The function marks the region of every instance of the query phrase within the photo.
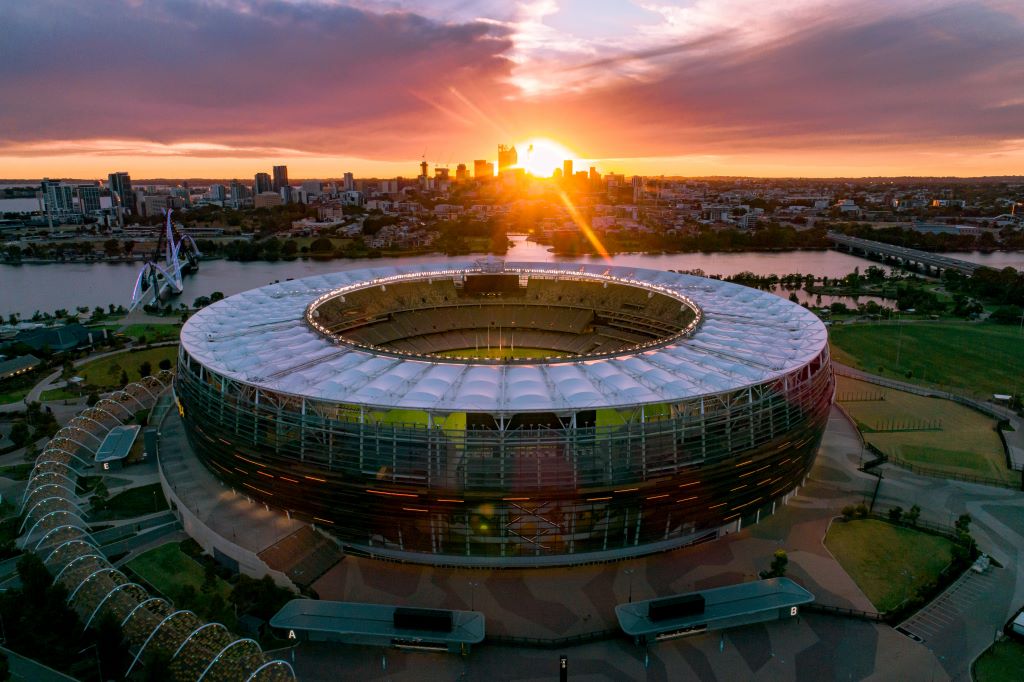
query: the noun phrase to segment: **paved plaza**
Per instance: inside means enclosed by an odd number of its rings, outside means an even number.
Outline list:
[[[571,680],[930,680],[969,679],[970,662],[991,643],[994,633],[1024,596],[1016,547],[1024,547],[1024,496],[1020,492],[923,477],[886,464],[875,510],[920,503],[924,520],[948,525],[965,510],[974,516],[973,531],[982,548],[1003,564],[956,595],[944,595],[919,617],[920,642],[884,624],[810,612],[793,619],[710,633],[641,648],[621,636],[554,648],[488,642],[466,657],[332,644],[302,644],[294,650],[296,668],[302,680],[373,679],[414,680],[556,680],[559,654],[569,655]],[[818,603],[874,612],[873,606],[822,544],[829,523],[844,505],[869,500],[878,479],[857,470],[863,451],[856,431],[839,410],[833,409],[820,454],[805,487],[787,506],[759,524],[711,543],[634,560],[572,568],[494,570],[438,568],[347,557],[312,585],[322,599],[481,611],[486,615],[488,636],[544,640],[582,637],[616,628],[615,604],[716,587],[756,579],[779,547],[791,558],[787,575],[811,591]],[[177,488],[218,531],[255,550],[294,530],[298,524],[221,486],[196,460],[184,453],[167,458]],[[164,443],[185,442],[174,414],[163,424]]]

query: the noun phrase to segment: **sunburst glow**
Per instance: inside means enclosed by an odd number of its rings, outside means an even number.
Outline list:
[[[518,166],[536,177],[550,177],[556,168],[561,168],[564,161],[569,159],[573,160],[577,158],[575,153],[558,143],[546,138],[534,138],[516,144],[518,155]]]

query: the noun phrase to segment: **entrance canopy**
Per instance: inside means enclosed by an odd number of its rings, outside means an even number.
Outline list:
[[[773,578],[650,600],[617,605],[615,609],[617,618],[623,631],[629,636],[664,638],[796,616],[798,606],[814,601],[814,595],[788,578]]]

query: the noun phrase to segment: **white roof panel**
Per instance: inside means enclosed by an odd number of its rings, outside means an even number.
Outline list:
[[[304,310],[316,298],[342,286],[405,275],[444,277],[480,270],[476,264],[427,265],[413,264],[331,273],[270,285],[229,297],[197,312],[182,329],[182,343],[190,356],[215,372],[271,390],[318,399],[383,407],[427,409],[438,412],[471,411],[498,413],[569,410],[600,406],[621,407],[650,402],[672,402],[769,381],[802,366],[820,353],[827,343],[827,331],[811,312],[773,294],[717,280],[667,272],[596,264],[507,262],[505,272],[529,270],[615,279],[663,287],[691,299],[703,312],[703,322],[691,336],[638,353],[608,357],[506,365],[398,357],[347,346],[319,334],[305,323]]]

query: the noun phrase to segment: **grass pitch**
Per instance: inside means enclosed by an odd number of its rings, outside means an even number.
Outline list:
[[[517,348],[513,350],[506,347],[501,349],[493,348],[473,348],[443,351],[434,354],[445,357],[456,357],[490,359],[536,359],[562,355],[559,351],[535,348]]]
[[[857,324],[833,326],[830,330],[831,347],[835,359],[868,372],[913,383],[940,386],[951,391],[987,397],[993,393],[1012,393],[1020,390],[1024,384],[1024,339],[1018,326],[985,323],[890,322],[879,324]]]
[[[914,595],[919,588],[937,579],[938,575],[951,561],[952,541],[942,537],[872,519],[835,522],[831,525],[824,543],[846,571],[880,612],[892,610]]]
[[[921,396],[882,387],[837,375],[837,397],[844,408],[857,423],[866,441],[877,447],[892,459],[935,469],[937,473],[961,474],[1010,481],[1020,480],[1006,466],[1003,446],[996,430],[996,421],[974,410],[946,400]],[[901,426],[939,426],[939,430],[885,430]]]

